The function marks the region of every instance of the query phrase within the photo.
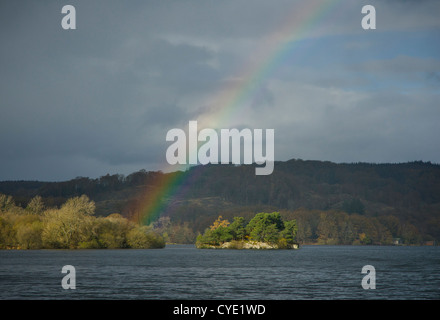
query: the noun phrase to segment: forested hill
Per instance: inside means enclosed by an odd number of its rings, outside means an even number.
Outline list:
[[[117,212],[132,217],[137,215],[139,196],[158,186],[166,175],[183,175],[182,189],[186,190],[176,198],[162,199],[169,202],[169,210],[163,213],[176,223],[188,223],[194,232],[202,232],[217,215],[221,214],[226,217],[243,212],[255,213],[260,210],[268,210],[288,212],[342,212],[348,215],[360,215],[364,217],[396,217],[402,225],[410,225],[415,227],[425,240],[440,240],[440,165],[420,161],[396,164],[372,164],[366,163],[340,164],[318,161],[306,161],[293,159],[285,162],[276,162],[274,172],[267,176],[255,176],[255,166],[213,165],[192,167],[188,172],[164,173],[141,170],[127,176],[117,175],[108,175],[95,179],[80,177],[64,182],[8,181],[0,182],[0,193],[13,196],[17,204],[24,206],[36,195],[42,196],[46,206],[59,206],[68,198],[85,194],[95,201],[98,215],[106,215]]]

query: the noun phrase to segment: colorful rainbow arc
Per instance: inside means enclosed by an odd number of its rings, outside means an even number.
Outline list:
[[[210,106],[211,111],[201,115],[197,120],[201,127],[220,128],[232,118],[240,119],[245,110],[246,102],[250,101],[262,87],[265,80],[287,60],[298,46],[301,40],[305,38],[312,27],[317,26],[322,19],[333,9],[340,0],[334,0],[320,1],[308,0],[301,2],[301,7],[295,6],[295,10],[286,15],[286,17],[277,30],[270,35],[261,40],[259,47],[253,54],[254,57],[238,74],[233,81],[225,82],[230,83],[220,90],[217,95],[210,97],[206,104]]]
[[[281,66],[294,50],[301,40],[305,38],[310,29],[318,24],[336,5],[341,0],[328,0],[320,1],[308,0],[302,2],[301,7],[295,6],[295,10],[291,12],[277,30],[269,37],[261,41],[260,50],[255,53],[256,59],[247,65],[239,74],[236,81],[230,82],[216,95],[210,98],[207,104],[211,106],[210,111],[200,116],[197,120],[201,127],[219,128],[228,123],[228,119],[241,118],[247,102],[257,93],[271,73]],[[180,193],[184,193],[191,181],[201,174],[202,170],[186,170],[188,171],[164,174],[162,179],[156,186],[145,191],[139,205],[140,221],[144,224],[148,224],[155,220],[166,210],[170,200]]]

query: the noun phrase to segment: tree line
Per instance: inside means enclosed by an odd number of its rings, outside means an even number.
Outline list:
[[[417,245],[424,244],[424,239],[417,227],[407,221],[401,221],[396,216],[390,215],[386,215],[374,217],[370,217],[355,213],[351,214],[341,211],[329,211],[300,209],[293,211],[286,211],[282,212],[286,217],[296,220],[298,225],[297,238],[298,243],[307,244],[342,245],[392,245],[396,244],[409,245]]]
[[[117,213],[104,216],[95,216],[95,203],[86,196],[72,197],[58,207],[48,207],[40,196],[36,196],[23,207],[16,205],[13,197],[0,194],[0,249],[13,248],[34,249],[43,248],[137,248],[162,247],[167,243],[196,243],[198,234],[202,242],[216,244],[226,241],[252,238],[260,240],[275,241],[269,237],[258,238],[256,231],[251,232],[250,227],[247,222],[252,220],[258,212],[277,210],[273,207],[255,206],[229,207],[213,198],[206,199],[198,199],[197,203],[178,206],[177,211],[161,217],[150,225],[144,226]],[[434,240],[425,236],[414,224],[392,215],[367,216],[363,214],[332,210],[313,210],[303,208],[296,210],[279,210],[280,218],[284,221],[295,220],[295,241],[302,244],[389,245],[396,244],[415,245],[422,244],[427,240]],[[213,221],[217,215],[223,215],[220,219]],[[211,212],[211,207],[218,209]]]
[[[164,197],[160,200],[167,204],[159,219],[153,222],[153,229],[161,235],[170,243],[194,243],[196,236],[201,233],[221,214],[232,221],[234,216],[240,215],[250,220],[258,212],[279,212],[285,217],[298,218],[298,238],[302,243],[345,244],[392,244],[396,241],[407,244],[420,244],[440,241],[440,219],[438,212],[440,201],[440,165],[420,161],[400,164],[371,164],[365,163],[345,164],[317,161],[291,160],[277,163],[275,172],[268,176],[255,176],[254,166],[215,165],[195,166],[184,172],[165,173],[141,170],[127,176],[117,175],[108,175],[95,179],[80,177],[63,182],[13,181],[0,181],[0,193],[8,193],[24,211],[36,195],[41,196],[46,208],[60,208],[70,199],[85,194],[95,202],[95,219],[107,217],[109,213],[118,212],[120,216],[136,223],[136,217],[142,216],[141,208],[142,196],[149,191],[158,189],[171,176],[182,182],[181,189],[185,191]]]
[[[95,203],[85,195],[68,199],[64,204],[59,207],[46,208],[41,196],[36,196],[30,201],[25,208],[16,205],[12,196],[0,194],[0,249],[39,249],[46,248],[55,249],[120,248],[162,248],[166,245],[164,238],[156,232],[152,226],[143,226],[132,222],[119,214],[111,214],[105,217],[95,217]]]
[[[117,212],[125,217],[130,218],[140,214],[138,202],[139,194],[160,187],[161,183],[173,176],[183,182],[184,195],[162,200],[178,204],[193,199],[217,198],[223,203],[244,207],[269,206],[275,211],[292,211],[303,210],[333,212],[341,211],[350,214],[359,214],[373,219],[379,217],[391,215],[399,219],[402,224],[415,226],[425,241],[440,240],[440,219],[438,215],[438,207],[440,203],[440,165],[420,161],[392,164],[381,164],[363,163],[341,164],[319,161],[304,161],[300,159],[294,159],[276,163],[276,169],[270,176],[255,176],[255,166],[214,165],[196,166],[184,172],[165,173],[141,170],[125,176],[117,174],[104,176],[94,179],[83,177],[61,182],[18,181],[0,181],[0,193],[6,193],[14,197],[17,202],[25,205],[36,195],[42,196],[46,205],[59,207],[70,198],[85,194],[96,203],[96,216],[106,216],[110,212]],[[171,217],[173,227],[178,219],[181,227],[187,222],[195,233],[203,231],[198,220],[213,219],[224,211],[223,205],[218,207],[190,207],[181,206],[173,211],[180,215],[169,212],[163,215]],[[185,216],[186,220],[180,219],[181,214]]]

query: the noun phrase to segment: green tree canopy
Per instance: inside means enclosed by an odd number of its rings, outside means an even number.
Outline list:
[[[239,242],[250,241],[264,242],[277,245],[280,248],[288,248],[296,242],[297,225],[295,220],[291,220],[284,222],[279,212],[265,213],[257,213],[246,225],[246,220],[242,217],[234,217],[233,222],[226,226],[219,226],[215,229],[211,228],[207,228],[204,234],[197,237],[196,245],[199,247],[210,246],[217,246],[223,243],[233,241]]]
[[[279,212],[275,212],[271,213],[259,213],[251,220],[247,226],[247,231],[251,239],[264,242],[275,243],[279,239],[280,235],[280,231],[284,230],[284,223]]]

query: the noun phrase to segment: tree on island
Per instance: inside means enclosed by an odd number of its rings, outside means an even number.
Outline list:
[[[252,242],[267,243],[273,248],[291,248],[296,242],[297,225],[295,220],[283,221],[279,212],[274,212],[270,213],[257,213],[247,224],[243,217],[234,217],[234,221],[230,224],[227,220],[223,220],[221,215],[210,227],[205,230],[204,234],[197,237],[196,246],[200,248],[220,247],[225,243],[229,242],[240,243]],[[243,247],[241,244],[237,247]]]

